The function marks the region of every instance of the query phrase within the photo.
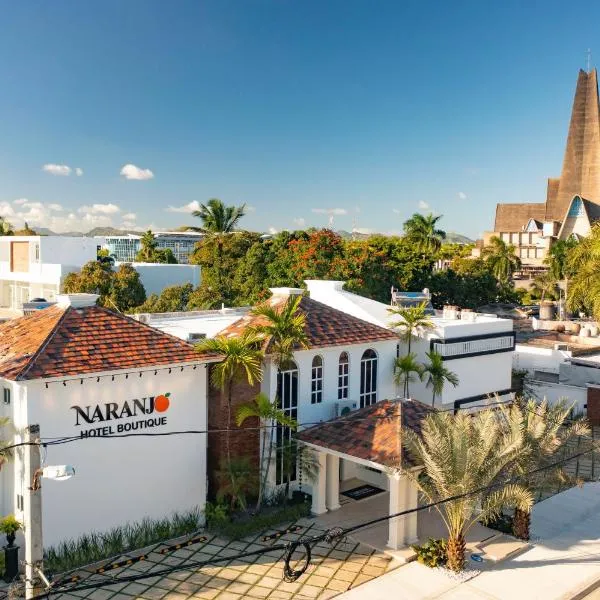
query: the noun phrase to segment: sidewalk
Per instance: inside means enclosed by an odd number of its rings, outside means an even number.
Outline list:
[[[582,489],[574,488],[556,495],[536,505],[533,510],[533,534],[535,543],[531,549],[520,555],[497,564],[487,563],[480,574],[463,583],[454,581],[446,575],[414,562],[354,589],[340,596],[342,600],[388,600],[392,597],[398,600],[476,600],[507,600],[522,599],[567,600],[577,596],[593,586],[600,578],[600,483],[587,483]],[[477,564],[470,562],[469,569],[478,568]]]

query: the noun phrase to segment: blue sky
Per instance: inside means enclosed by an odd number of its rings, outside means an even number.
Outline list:
[[[399,231],[404,220],[417,210],[444,214],[443,227],[475,237],[492,226],[496,202],[544,201],[547,177],[559,175],[578,68],[585,68],[587,47],[600,63],[600,4],[588,2],[521,1],[311,0],[124,0],[42,2],[3,2],[0,24],[0,51],[4,59],[0,74],[0,214],[57,230],[86,229],[96,225],[169,227],[194,222],[186,208],[213,197],[251,207],[244,225],[260,230],[326,225],[333,214],[335,228]]]

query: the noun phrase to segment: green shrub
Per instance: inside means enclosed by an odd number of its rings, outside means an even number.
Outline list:
[[[22,524],[12,514],[6,516],[0,520],[0,532],[6,535],[10,535],[14,534],[22,528]]]
[[[96,562],[151,545],[156,543],[196,532],[202,527],[203,520],[201,512],[197,508],[184,513],[174,513],[171,517],[155,520],[147,518],[141,521],[114,528],[102,533],[98,532],[90,532],[76,539],[67,540],[44,550],[44,558],[45,568],[54,573],[58,573]]]
[[[205,513],[206,523],[207,527],[219,526],[229,520],[229,512],[226,504],[219,502],[215,503],[207,502],[205,506],[204,515]]]
[[[430,538],[426,543],[420,546],[416,545],[410,546],[416,553],[418,562],[432,568],[445,565],[447,560],[446,540],[442,539],[436,539]]]

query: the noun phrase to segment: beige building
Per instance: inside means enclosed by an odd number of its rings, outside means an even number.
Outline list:
[[[484,246],[488,245],[491,238],[496,236],[516,247],[516,252],[523,264],[523,271],[531,273],[544,268],[544,260],[555,240],[586,236],[589,232],[591,225],[600,218],[600,109],[598,91],[597,70],[593,69],[590,73],[580,70],[577,82],[562,170],[560,178],[548,178],[546,201],[541,203],[509,203],[497,204],[494,229],[484,234]]]

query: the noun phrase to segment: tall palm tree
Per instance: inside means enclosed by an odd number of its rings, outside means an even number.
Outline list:
[[[156,250],[157,250],[158,244],[156,240],[152,231],[148,229],[142,236],[140,240],[140,249],[136,256],[136,260],[143,262],[154,262]]]
[[[192,215],[202,220],[202,227],[190,227],[191,230],[200,231],[216,242],[218,263],[217,268],[217,279],[220,291],[222,292],[222,278],[221,274],[222,264],[223,245],[224,235],[234,233],[239,222],[246,213],[246,205],[236,206],[227,206],[220,199],[212,198],[205,204],[201,204],[199,210],[195,210]]]
[[[558,295],[558,289],[557,281],[551,271],[538,274],[533,281],[530,290],[531,291],[540,296],[540,301],[543,302],[546,296],[552,298],[556,298]]]
[[[267,303],[255,307],[252,311],[253,315],[263,317],[263,323],[254,326],[253,330],[267,338],[267,353],[273,356],[276,364],[280,366],[292,360],[294,349],[303,349],[308,347],[308,337],[306,333],[306,318],[304,313],[299,310],[302,296],[289,296],[283,305],[274,305]]]
[[[501,285],[507,285],[510,281],[513,273],[521,267],[521,260],[516,254],[516,247],[512,244],[508,244],[497,236],[493,236],[490,240],[490,245],[483,248],[482,255],[495,277]]]
[[[439,251],[446,236],[445,231],[437,228],[437,224],[443,215],[434,216],[432,213],[426,216],[419,213],[416,213],[403,224],[404,231],[407,239],[414,243],[418,250],[423,253],[435,254]]]
[[[260,478],[257,504],[256,509],[260,511],[265,490],[272,457],[273,442],[274,436],[274,423],[280,425],[296,429],[298,424],[296,420],[287,415],[284,411],[280,409],[278,399],[271,402],[265,394],[259,393],[253,401],[240,405],[237,410],[236,415],[236,425],[241,426],[248,418],[257,417],[262,428],[265,427],[269,430],[268,436],[266,429],[262,429],[262,435],[260,459],[262,474]]]
[[[458,376],[444,365],[443,359],[441,355],[432,350],[426,354],[430,362],[423,364],[423,375],[427,378],[426,387],[431,388],[433,393],[432,400],[432,407],[435,407],[435,401],[437,396],[441,395],[446,383],[450,383],[453,387],[457,387],[459,380]]]
[[[567,271],[572,274],[567,295],[567,305],[570,310],[582,310],[592,315],[597,319],[600,319],[600,223],[593,225],[590,234],[574,246],[568,254],[566,262]]]
[[[532,494],[526,487],[512,483],[502,483],[498,481],[500,475],[506,472],[518,457],[524,446],[524,436],[519,415],[509,413],[506,418],[507,428],[496,413],[509,410],[502,408],[494,410],[483,410],[473,415],[464,413],[452,414],[434,411],[423,420],[420,435],[407,428],[402,431],[403,441],[416,463],[425,467],[419,473],[409,469],[402,471],[418,488],[428,503],[436,503],[467,492],[475,492],[465,497],[435,505],[448,531],[447,556],[447,567],[454,571],[463,571],[465,563],[466,533],[480,519],[495,517],[504,506],[515,506],[522,510],[529,510],[533,502]],[[481,490],[492,485],[498,485],[492,490]]]
[[[262,341],[262,336],[252,331],[247,331],[238,337],[228,337],[220,336],[204,340],[195,347],[201,352],[207,351],[217,353],[222,356],[222,360],[212,367],[211,381],[212,385],[227,394],[227,422],[226,443],[227,465],[231,467],[231,446],[230,441],[232,398],[235,384],[245,380],[251,385],[262,380],[262,362],[263,354],[260,348]]]
[[[407,343],[407,354],[411,354],[411,343],[412,339],[417,337],[424,332],[433,329],[435,326],[431,319],[426,313],[426,303],[424,302],[416,307],[399,307],[389,308],[388,312],[392,315],[400,317],[399,320],[390,322],[390,326],[399,330],[400,338]]]
[[[405,398],[410,398],[409,385],[410,383],[417,380],[417,378],[422,381],[423,377],[423,367],[420,363],[416,361],[416,357],[415,353],[410,353],[404,356],[396,358],[394,364],[394,380],[397,385],[403,385],[403,394]]]
[[[590,428],[586,419],[581,418],[568,422],[574,405],[561,400],[551,405],[545,400],[539,403],[532,399],[521,401],[514,409],[520,415],[524,437],[524,443],[529,450],[520,454],[515,464],[515,473],[521,479],[523,486],[532,491],[542,483],[548,483],[550,479],[567,480],[568,476],[561,467],[543,472],[543,477],[529,475],[532,471],[549,465],[557,461],[557,453],[561,451],[560,460],[568,459],[568,455],[580,451],[573,443],[578,437],[590,434]],[[516,507],[513,519],[513,533],[517,538],[528,540],[530,535],[531,510]]]
[[[569,270],[568,266],[569,258],[573,250],[578,243],[573,237],[566,240],[557,240],[551,247],[547,256],[544,260],[544,262],[549,268],[549,272],[556,281],[560,281],[568,278],[569,274]]]

